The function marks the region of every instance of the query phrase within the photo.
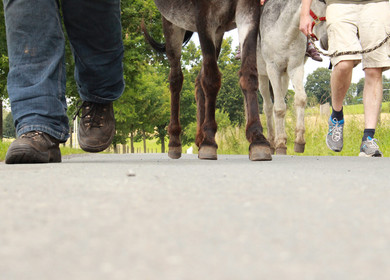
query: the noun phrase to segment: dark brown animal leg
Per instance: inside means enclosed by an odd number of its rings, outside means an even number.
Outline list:
[[[255,161],[270,160],[272,159],[271,155],[270,144],[264,136],[262,127],[259,116],[258,97],[257,93],[258,85],[258,78],[256,62],[256,51],[259,20],[259,11],[256,12],[252,12],[252,21],[248,23],[242,22],[237,22],[239,28],[240,30],[240,23],[247,26],[250,25],[246,38],[242,46],[242,62],[241,69],[239,73],[240,81],[240,86],[244,95],[247,122],[246,131],[246,137],[250,143],[249,152],[249,158]],[[253,5],[257,5],[259,3],[253,3]]]
[[[180,62],[182,43],[184,37],[185,31],[169,22],[163,18],[163,26],[166,43],[166,50],[170,65],[170,71],[169,78],[171,97],[171,111],[170,122],[168,126],[169,140],[168,148],[169,146],[168,156],[174,159],[177,159],[181,157],[182,149],[180,137],[181,129],[179,117],[180,107],[180,94],[182,89],[183,79],[183,75]]]
[[[200,75],[200,82],[205,96],[204,109],[204,120],[201,126],[201,133],[203,133],[203,139],[200,145],[198,156],[201,159],[217,159],[217,149],[218,147],[215,141],[215,136],[217,129],[217,124],[215,120],[216,100],[218,92],[221,86],[221,74],[218,68],[217,60],[220,42],[222,41],[222,35],[220,40],[217,40],[218,50],[215,46],[210,36],[206,31],[206,26],[203,26],[204,22],[198,25],[198,30],[203,30],[203,32],[199,32],[199,36],[203,57],[203,63]]]
[[[202,86],[201,85],[201,75],[200,72],[196,79],[195,88],[195,94],[197,106],[197,131],[196,136],[195,143],[198,147],[199,148],[204,139],[204,135],[202,129],[201,129],[204,122],[205,116],[205,97]]]

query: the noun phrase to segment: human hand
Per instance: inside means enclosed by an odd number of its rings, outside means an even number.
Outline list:
[[[308,36],[312,34],[312,26],[311,19],[309,15],[301,15],[300,18],[299,30],[306,36]]]
[[[264,5],[264,4],[266,0],[260,0],[260,4],[263,5]]]

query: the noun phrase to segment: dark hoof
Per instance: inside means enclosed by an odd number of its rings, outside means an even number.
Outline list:
[[[304,153],[305,148],[305,144],[303,144],[295,143],[294,147],[294,151],[297,153]]]
[[[273,156],[275,153],[275,148],[274,147],[270,147],[271,153]]]
[[[181,157],[182,151],[182,147],[180,146],[178,147],[169,147],[168,156],[172,159],[179,159]]]
[[[276,155],[287,155],[287,148],[285,147],[278,147],[280,148],[276,148]]]
[[[271,152],[271,148],[268,146],[253,146],[250,148],[249,155],[249,159],[252,161],[268,161],[272,160]]]
[[[217,148],[212,146],[202,146],[199,148],[198,157],[199,159],[212,160],[217,160]]]

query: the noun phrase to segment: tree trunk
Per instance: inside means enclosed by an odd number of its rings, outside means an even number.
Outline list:
[[[144,130],[143,132],[143,139],[144,153],[146,153],[146,135]]]
[[[4,100],[0,99],[0,142],[2,142],[3,138],[3,101]]]
[[[73,134],[72,136],[73,132],[72,134],[72,128],[70,128],[70,140],[69,138],[70,142],[70,148],[73,148]]]
[[[165,137],[162,137],[160,138],[161,142],[161,153],[165,153]]]
[[[134,147],[134,137],[133,132],[130,133],[131,145],[131,153],[134,153],[135,152]]]

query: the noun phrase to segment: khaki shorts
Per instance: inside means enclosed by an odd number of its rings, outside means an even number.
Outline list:
[[[384,40],[390,32],[390,2],[382,2],[362,4],[330,4],[327,8],[326,14],[327,24],[327,28],[329,43],[329,53],[331,54],[336,51],[350,51],[363,50],[374,47]],[[331,58],[331,63],[334,65],[343,60],[354,60],[356,65],[362,61],[363,68],[383,68],[385,70],[390,68],[390,38],[386,44],[374,51],[366,54],[346,55]]]

